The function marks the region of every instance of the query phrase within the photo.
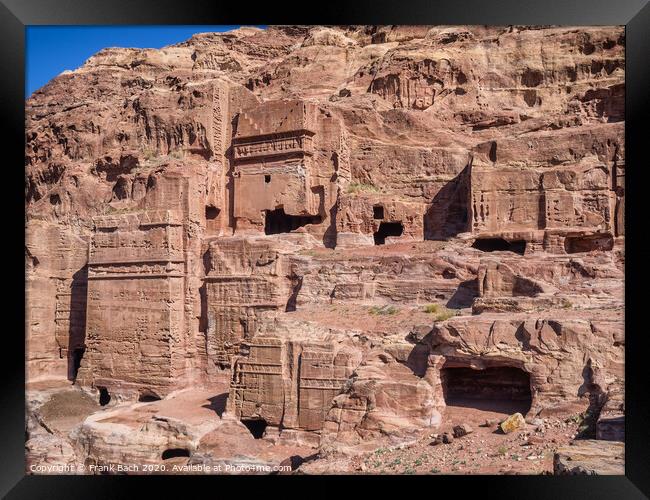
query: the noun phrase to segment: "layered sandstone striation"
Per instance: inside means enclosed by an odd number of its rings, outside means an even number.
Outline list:
[[[59,462],[160,461],[186,459],[190,463],[228,463],[248,445],[250,462],[269,465],[295,454],[319,453],[324,463],[337,453],[357,453],[419,437],[449,423],[450,408],[487,409],[505,417],[518,411],[528,420],[580,413],[593,424],[594,438],[622,441],[624,422],[624,41],[623,28],[346,26],[243,28],[225,33],[200,33],[184,43],[160,49],[105,49],[36,92],[26,102],[26,209],[27,375],[33,391],[45,397],[38,384],[67,381],[102,405],[78,426],[32,437],[27,450],[35,460],[51,451]],[[30,409],[38,422],[40,403]]]

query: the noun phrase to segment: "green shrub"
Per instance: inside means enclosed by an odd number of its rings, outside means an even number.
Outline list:
[[[424,306],[424,312],[429,313],[438,313],[440,310],[440,305],[438,304],[428,304]]]
[[[429,304],[424,306],[423,310],[425,313],[434,314],[434,321],[444,321],[458,314],[458,311],[452,310],[438,304]]]
[[[393,315],[398,313],[399,309],[393,306],[385,305],[380,307],[378,306],[371,306],[368,312],[372,315]]]
[[[364,192],[379,193],[380,189],[375,186],[371,184],[363,183],[353,182],[348,185],[347,190],[347,194],[355,194],[360,192]]]

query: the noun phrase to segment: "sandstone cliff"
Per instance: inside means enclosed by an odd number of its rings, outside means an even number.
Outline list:
[[[68,380],[110,406],[157,400],[193,387],[213,388],[228,380],[222,413],[233,422],[166,421],[131,446],[130,457],[155,461],[160,446],[190,449],[204,460],[216,460],[207,444],[247,427],[281,446],[314,446],[323,452],[361,447],[370,440],[408,436],[444,424],[447,405],[476,400],[515,402],[529,419],[564,412],[585,412],[619,422],[601,433],[617,437],[623,411],[624,149],[624,31],[622,27],[503,27],[348,26],[244,28],[225,33],[205,33],[164,49],[103,49],[79,69],[59,75],[29,98],[26,104],[26,211],[27,371],[29,381]],[[78,453],[101,463],[121,439],[107,422],[132,417],[92,417],[73,434]]]

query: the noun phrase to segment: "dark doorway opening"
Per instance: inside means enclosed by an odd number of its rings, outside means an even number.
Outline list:
[[[449,406],[459,406],[510,414],[516,412],[520,412],[525,415],[530,409],[532,402],[532,397],[530,387],[530,375],[523,370],[513,367],[495,367],[478,370],[466,367],[455,367],[441,369],[441,380],[445,402]]]
[[[374,233],[374,239],[375,245],[381,245],[385,244],[386,237],[392,237],[401,236],[403,233],[403,224],[400,222],[381,222],[378,231]]]
[[[384,207],[380,205],[377,205],[373,206],[373,218],[376,219],[383,219],[384,217]]]
[[[182,448],[172,448],[164,450],[161,456],[162,460],[167,460],[172,458],[183,457],[190,457],[190,453],[188,449]]]
[[[248,429],[252,436],[256,439],[261,439],[264,435],[267,425],[268,425],[266,421],[262,419],[257,419],[253,420],[242,420],[242,422]]]
[[[77,374],[81,364],[81,362],[85,352],[85,348],[75,348],[72,353],[72,381],[76,380]]]
[[[88,270],[86,265],[73,274],[70,289],[70,305],[67,317],[68,323],[68,353],[67,357],[68,367],[68,378],[74,383],[76,380],[83,356],[85,355],[85,341],[87,297],[87,280]]]
[[[264,179],[265,183],[270,183],[271,181],[271,175],[268,175],[268,174],[264,176]]]
[[[283,208],[279,208],[272,211],[266,211],[265,220],[265,234],[270,235],[274,234],[287,233],[295,230],[308,224],[318,224],[322,222],[322,217],[318,216],[299,216],[289,215],[284,212]]]
[[[212,205],[208,205],[205,209],[205,214],[206,220],[213,220],[217,218],[220,212],[220,209]]]
[[[146,390],[142,392],[141,392],[138,399],[138,402],[152,402],[161,400],[161,397],[154,392],[152,391]]]
[[[524,255],[526,248],[526,241],[521,240],[507,241],[501,238],[481,238],[475,240],[472,246],[474,248],[484,252],[503,251],[508,251],[523,255]]]
[[[598,250],[603,251],[608,251],[613,249],[613,237],[609,234],[605,235],[582,236],[576,237],[566,237],[564,246],[567,253],[572,253],[589,252]]]
[[[98,387],[99,391],[99,403],[101,406],[105,406],[110,402],[111,398],[111,397],[106,387]]]

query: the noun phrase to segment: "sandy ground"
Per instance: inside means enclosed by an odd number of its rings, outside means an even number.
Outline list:
[[[472,427],[473,433],[455,439],[449,444],[432,445],[434,434],[425,434],[412,446],[402,449],[391,450],[379,448],[375,452],[351,459],[350,472],[377,474],[537,474],[552,473],[554,450],[569,443],[577,432],[578,424],[575,418],[547,418],[539,425],[526,425],[525,429],[513,431],[509,434],[503,434],[496,425],[484,426],[487,420],[504,420],[517,405],[505,405],[500,408],[481,408],[458,406],[448,406],[443,417],[443,424],[435,430],[436,434],[451,432],[454,426],[465,423]]]

